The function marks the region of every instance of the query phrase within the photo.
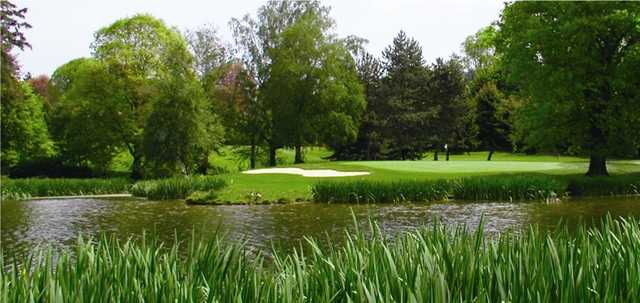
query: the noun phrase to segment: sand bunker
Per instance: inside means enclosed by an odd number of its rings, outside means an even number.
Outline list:
[[[369,175],[369,172],[343,172],[332,170],[325,169],[321,170],[306,170],[298,168],[269,168],[265,169],[258,169],[245,171],[242,173],[249,174],[289,174],[300,175],[304,177],[341,177],[358,176]]]

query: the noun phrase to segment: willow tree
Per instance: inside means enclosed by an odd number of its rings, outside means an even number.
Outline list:
[[[553,148],[560,144],[566,145],[575,152],[590,155],[590,162],[587,175],[607,175],[606,158],[614,156],[627,155],[637,152],[640,139],[640,54],[640,3],[628,2],[590,2],[586,3],[570,2],[514,2],[505,7],[499,25],[497,52],[501,54],[504,65],[509,67],[510,77],[521,87],[526,98],[517,120],[518,128],[526,132],[525,141],[531,146]]]

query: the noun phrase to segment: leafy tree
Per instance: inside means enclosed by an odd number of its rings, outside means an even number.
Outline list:
[[[71,61],[56,69],[51,78],[51,90],[56,99],[52,110],[51,125],[51,133],[59,148],[63,160],[75,166],[92,166],[95,170],[103,171],[107,169],[113,156],[125,148],[122,138],[127,138],[133,130],[128,128],[125,119],[131,109],[121,93],[123,89],[123,84],[114,74],[110,73],[106,64],[98,60],[90,58],[79,58]]]
[[[3,93],[2,116],[2,156],[2,167],[5,172],[12,167],[19,163],[45,157],[52,155],[54,151],[52,143],[48,136],[48,129],[44,118],[43,103],[42,99],[38,95],[34,94],[29,84],[23,82],[19,84],[20,91],[20,95],[18,100],[10,100],[4,101],[5,97]]]
[[[360,52],[357,57],[356,64],[358,74],[360,81],[363,85],[366,102],[366,109],[363,115],[358,132],[356,141],[351,144],[341,146],[336,149],[332,158],[343,160],[374,160],[381,159],[386,150],[385,142],[386,138],[383,136],[385,111],[384,113],[384,101],[380,96],[380,88],[384,70],[382,63],[371,54],[364,52]]]
[[[15,46],[21,50],[31,47],[24,35],[23,30],[32,27],[24,21],[27,8],[19,9],[9,1],[3,0],[0,3],[0,31],[1,37],[0,88],[1,116],[1,162],[2,172],[6,173],[10,168],[23,161],[33,160],[35,158],[48,156],[53,153],[53,146],[48,137],[48,130],[44,118],[41,98],[33,93],[29,85],[18,80],[18,65],[11,52]]]
[[[120,118],[116,122],[122,130],[120,141],[133,156],[132,177],[137,178],[142,177],[143,158],[144,154],[143,147],[144,128],[147,123],[147,119],[154,107],[152,102],[161,94],[159,82],[173,74],[182,74],[184,70],[191,68],[192,58],[187,49],[187,44],[178,32],[169,28],[160,20],[148,15],[137,15],[133,17],[121,19],[108,26],[101,29],[95,34],[95,40],[92,46],[95,58],[106,64],[108,71],[119,79],[118,97],[113,100],[128,108],[121,112]]]
[[[249,134],[250,142],[264,142],[268,146],[269,166],[276,166],[276,150],[284,145],[278,134],[272,131],[277,122],[273,117],[269,103],[262,92],[270,77],[272,60],[269,50],[277,48],[280,40],[280,34],[290,26],[298,21],[304,14],[314,13],[324,22],[328,23],[322,27],[330,27],[333,21],[328,17],[329,8],[321,5],[320,1],[293,1],[289,0],[277,1],[271,0],[259,8],[255,18],[247,15],[240,19],[233,18],[229,23],[234,35],[235,41],[244,67],[243,69],[251,80],[245,87],[244,92],[254,94],[247,97],[250,102],[252,115],[246,116],[252,118],[250,129],[257,132]],[[255,150],[253,144],[250,149]]]
[[[282,144],[295,147],[295,163],[303,163],[302,146],[314,143],[324,143],[334,148],[354,141],[357,134],[360,115],[364,107],[364,100],[360,83],[356,73],[355,64],[345,46],[339,41],[330,38],[326,32],[326,22],[313,13],[309,13],[282,32],[278,47],[270,50],[270,55],[272,59],[270,79],[264,92],[270,102],[275,123],[274,130],[280,136]]]
[[[404,160],[419,158],[430,146],[435,129],[434,121],[438,114],[438,110],[430,101],[428,94],[428,86],[429,72],[423,65],[422,49],[416,40],[408,37],[402,30],[393,40],[393,44],[384,50],[383,56],[387,74],[382,82],[382,96],[385,100],[384,110],[387,114],[385,123],[386,129],[385,137],[389,138],[390,150],[390,157]]]
[[[190,50],[194,58],[194,69],[200,79],[205,79],[208,75],[215,74],[215,71],[223,67],[232,61],[232,47],[228,45],[219,37],[217,29],[211,25],[204,25],[193,30],[187,30],[185,36]]]
[[[526,96],[523,107],[517,120],[520,128],[526,130],[526,144],[538,147],[553,147],[564,143],[573,151],[590,155],[589,175],[607,175],[606,161],[608,157],[630,154],[638,147],[640,138],[640,76],[640,4],[631,2],[550,3],[546,2],[516,2],[506,6],[499,22],[498,50],[509,69],[512,80],[519,84]]]
[[[501,106],[503,103],[503,96],[493,83],[486,83],[474,96],[474,101],[476,108],[475,122],[478,127],[478,137],[482,148],[489,150],[487,160],[490,161],[495,150],[502,150],[509,149],[511,145],[508,138],[510,132],[509,123],[507,122],[508,114],[505,114],[505,110]]]
[[[180,76],[173,75],[161,84],[160,94],[148,119],[145,127],[144,138],[145,164],[148,168],[148,175],[156,177],[166,177],[178,174],[191,174],[197,170],[206,174],[209,151],[217,148],[223,137],[223,130],[216,117],[209,111],[204,91],[194,75],[187,74]]]
[[[446,143],[448,147],[446,150],[446,159],[449,160],[449,148],[460,148],[466,137],[459,137],[465,134],[465,122],[468,112],[472,110],[465,98],[465,86],[463,66],[458,58],[454,57],[447,61],[438,58],[435,63],[431,66],[428,86],[428,94],[430,101],[438,111],[437,117],[433,120],[436,128],[432,138],[432,142],[434,150],[434,160],[438,160],[438,152]]]
[[[473,35],[467,37],[462,45],[462,49],[465,54],[463,61],[468,72],[471,76],[476,71],[490,68],[494,65],[496,60],[495,47],[495,42],[497,30],[494,26],[488,26],[483,28]]]

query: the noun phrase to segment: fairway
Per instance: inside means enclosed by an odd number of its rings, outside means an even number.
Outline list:
[[[540,162],[488,161],[362,161],[360,162],[345,162],[346,165],[362,166],[372,168],[411,172],[434,173],[493,173],[516,172],[532,172],[561,169],[573,169],[582,164],[571,163],[551,162]]]

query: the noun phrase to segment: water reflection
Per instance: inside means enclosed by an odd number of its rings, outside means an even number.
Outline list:
[[[1,203],[1,243],[5,257],[30,251],[35,246],[44,244],[62,248],[73,244],[80,233],[96,236],[101,232],[112,233],[123,239],[141,236],[145,230],[158,233],[161,240],[170,242],[176,239],[190,239],[193,230],[204,237],[214,237],[217,232],[225,232],[230,240],[242,239],[256,250],[268,250],[273,245],[286,248],[296,245],[304,236],[342,238],[345,228],[353,228],[353,214],[361,225],[366,225],[368,217],[376,220],[383,232],[392,235],[439,220],[448,225],[464,224],[474,229],[484,216],[485,227],[489,233],[498,233],[505,230],[520,230],[532,223],[551,228],[561,220],[573,227],[581,221],[589,223],[610,213],[614,216],[640,216],[640,199],[636,197],[572,200],[554,204],[532,203],[464,203],[455,202],[427,204],[376,205],[316,204],[311,203],[290,205],[248,206],[189,206],[179,201],[149,201],[141,199],[80,199],[58,200],[6,201]]]

